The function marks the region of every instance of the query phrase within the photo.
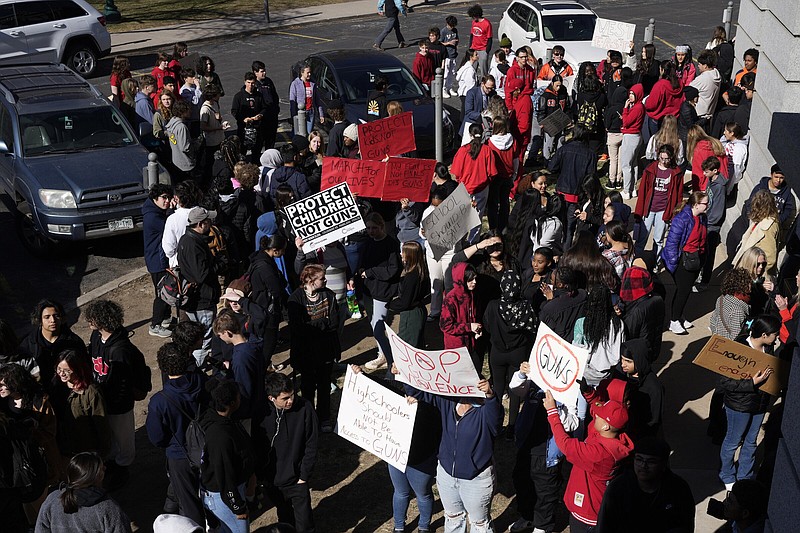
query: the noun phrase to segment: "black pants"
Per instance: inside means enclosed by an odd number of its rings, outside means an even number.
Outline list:
[[[299,368],[292,362],[292,366],[300,371],[301,375],[301,395],[308,401],[313,402],[316,394],[316,411],[319,421],[323,423],[330,421],[330,405],[332,361],[323,361],[315,360],[313,354],[305,354],[302,356],[313,360],[303,362]]]
[[[505,229],[508,224],[509,212],[509,194],[513,184],[511,178],[503,178],[497,177],[491,181],[489,188],[487,206],[487,213],[489,228],[496,229],[501,232]]]
[[[191,519],[202,527],[205,523],[205,515],[202,501],[199,496],[199,489],[200,481],[198,472],[192,469],[187,458],[177,459],[167,458],[167,465],[171,488],[180,510],[179,514]]]
[[[555,512],[561,496],[561,477],[560,464],[552,467],[547,467],[545,456],[531,454],[530,450],[523,448],[517,452],[517,457],[512,476],[513,482],[517,495],[517,506],[519,514],[526,520],[532,520],[534,527],[548,531],[553,531],[555,527]]]
[[[263,342],[263,355],[268,368],[272,362],[272,357],[275,353],[279,336],[279,328],[277,327],[269,327],[265,328]]]
[[[593,533],[597,527],[591,526],[585,523],[578,520],[573,516],[570,516],[569,523],[570,533]]]
[[[563,241],[563,247],[564,251],[568,250],[571,246],[574,238],[574,235],[577,224],[577,218],[575,212],[578,208],[578,203],[572,203],[566,202],[566,226],[564,230]]]
[[[671,321],[678,321],[685,319],[684,314],[685,307],[691,292],[692,287],[698,275],[697,271],[691,272],[686,270],[683,266],[681,259],[679,257],[676,269],[672,276],[675,283],[676,290],[671,309]]]
[[[797,291],[796,276],[800,268],[800,255],[790,254],[787,253],[782,264],[781,264],[777,280],[775,284],[777,292],[787,297],[794,295]]]
[[[719,232],[719,228],[715,228],[709,227],[707,232],[706,249],[706,255],[702,270],[701,282],[705,284],[709,284],[713,272],[716,250],[721,242],[721,237]]]
[[[296,484],[284,487],[268,487],[266,490],[267,497],[275,504],[279,522],[293,525],[298,533],[313,533],[315,528],[312,511],[310,492],[308,483]]]
[[[501,352],[492,346],[489,360],[491,372],[492,386],[498,398],[502,399],[515,372],[519,369],[520,363],[526,360],[526,354],[522,351],[518,355]],[[509,392],[509,426],[514,426],[520,407],[520,398],[515,394]]]
[[[262,121],[261,134],[263,145],[263,149],[265,150],[274,148],[277,135],[277,131],[279,123],[278,117],[276,114],[275,116],[266,118]]]
[[[151,279],[154,287],[155,295],[152,306],[152,311],[151,326],[154,327],[161,324],[162,322],[171,317],[171,307],[159,297],[158,290],[158,283],[166,273],[164,270],[159,272],[151,273]]]

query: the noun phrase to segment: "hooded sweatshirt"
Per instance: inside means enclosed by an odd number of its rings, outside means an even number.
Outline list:
[[[667,115],[672,115],[677,116],[680,110],[680,105],[684,98],[681,84],[677,88],[673,88],[669,80],[661,79],[656,82],[651,91],[645,104],[647,116],[657,121]]]
[[[137,126],[143,122],[145,122],[152,125],[155,111],[151,98],[140,91],[136,93],[135,100],[135,107],[137,118]]]
[[[172,159],[172,163],[179,169],[189,173],[196,165],[195,153],[191,143],[191,138],[189,129],[184,120],[178,117],[172,117],[165,127],[169,144],[171,149]]]
[[[299,169],[295,167],[283,166],[276,169],[272,174],[269,186],[269,195],[274,203],[277,189],[281,185],[287,185],[292,188],[295,199],[299,200],[311,195],[311,190],[307,182],[305,174]]]
[[[288,409],[277,409],[271,401],[267,403],[267,414],[261,425],[271,443],[267,462],[268,480],[277,487],[287,487],[295,484],[301,479],[307,482],[310,478],[316,461],[318,442],[318,421],[313,404],[302,397],[295,397],[292,407]]]
[[[130,520],[117,502],[110,498],[102,488],[96,487],[89,487],[75,490],[79,507],[77,512],[70,514],[65,513],[60,498],[65,489],[61,487],[48,495],[41,508],[36,521],[36,531],[63,532],[100,531],[107,533],[127,533],[131,531]]]
[[[143,223],[144,257],[148,272],[155,273],[164,271],[169,265],[168,260],[162,246],[162,241],[169,210],[158,207],[151,198],[147,198],[142,205]]]
[[[628,96],[628,90],[624,87],[619,87],[614,92],[610,100],[609,104],[604,111],[604,122],[607,133],[621,133],[622,121],[622,111]]]
[[[176,459],[186,458],[186,443],[185,436],[189,423],[198,416],[204,392],[205,374],[197,373],[189,373],[173,379],[168,379],[164,382],[163,390],[153,395],[150,400],[147,411],[146,428],[148,437],[154,446],[166,449],[166,457]]]
[[[134,407],[134,387],[142,388],[143,384],[139,383],[135,371],[138,363],[144,364],[144,357],[140,350],[132,344],[124,327],[120,327],[116,330],[103,342],[99,331],[93,331],[90,340],[90,353],[92,360],[95,381],[100,385],[106,404],[106,413],[110,415],[125,414]]]
[[[662,423],[664,387],[652,369],[648,356],[649,345],[645,339],[632,339],[625,342],[622,348],[624,353],[626,348],[630,350],[634,364],[634,375],[626,375],[630,390],[629,397],[630,403],[628,428],[627,432],[631,437],[636,439],[646,436],[655,436]]]
[[[766,190],[770,192],[775,200],[779,215],[779,221],[782,227],[790,223],[794,216],[796,207],[795,201],[790,186],[786,180],[778,190],[771,189],[769,183],[771,178],[767,176],[761,178],[760,182],[754,188],[749,198],[745,203],[743,211],[745,214],[749,213],[751,202],[756,193],[762,190]]]
[[[644,90],[642,84],[636,84],[631,87],[630,91],[635,95],[636,100],[631,107],[623,106],[622,117],[621,133],[626,134],[637,134],[641,133],[643,123],[645,114],[645,108],[642,102],[644,95]]]
[[[452,268],[453,289],[447,293],[443,301],[440,319],[440,328],[444,335],[444,347],[447,349],[451,348],[466,347],[471,350],[474,348],[474,336],[469,325],[478,321],[473,292],[468,290],[464,279],[467,263],[457,263]]]
[[[716,67],[701,73],[690,83],[690,86],[697,88],[699,92],[699,99],[696,107],[696,111],[699,116],[708,118],[713,114],[716,109],[718,97],[719,97],[721,77],[719,72]]]
[[[513,173],[513,159],[515,151],[514,140],[511,133],[507,133],[502,135],[493,135],[489,138],[488,145],[491,150],[492,157],[490,164],[489,175],[494,179],[499,179],[510,178]]]

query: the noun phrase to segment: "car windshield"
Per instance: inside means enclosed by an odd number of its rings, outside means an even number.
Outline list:
[[[380,76],[385,77],[388,81],[387,97],[391,100],[405,100],[422,97],[424,94],[421,86],[406,67],[385,67],[373,68],[355,67],[350,69],[341,69],[337,71],[340,77],[343,91],[348,101],[352,103],[365,103],[370,92],[374,89],[375,80]]]
[[[95,107],[26,114],[20,116],[20,128],[24,157],[32,157],[55,153],[65,153],[110,147],[126,146],[136,144],[136,137],[117,110],[110,106]]]
[[[543,36],[545,40],[550,41],[566,42],[571,41],[591,41],[593,36],[596,20],[596,16],[592,15],[551,15],[542,17],[543,29]]]

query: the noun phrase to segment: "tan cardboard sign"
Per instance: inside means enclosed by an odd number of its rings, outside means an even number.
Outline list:
[[[785,389],[788,382],[789,366],[787,362],[732,340],[716,335],[712,336],[694,360],[693,363],[723,376],[735,379],[751,379],[758,371],[766,369],[768,366],[773,368],[773,372],[766,382],[761,385],[760,389],[774,396],[778,396],[781,390]]]

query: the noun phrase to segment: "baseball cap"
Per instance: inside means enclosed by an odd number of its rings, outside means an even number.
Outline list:
[[[224,300],[232,301],[237,302],[246,295],[240,290],[229,287],[225,289],[225,293],[220,297],[220,303]]]
[[[201,207],[195,207],[190,210],[188,217],[188,224],[196,224],[201,222],[207,219],[215,219],[217,214],[216,211],[211,210],[207,210]]]
[[[626,408],[621,403],[611,400],[602,405],[594,407],[594,414],[606,421],[615,429],[621,429],[628,423],[628,413]]]

